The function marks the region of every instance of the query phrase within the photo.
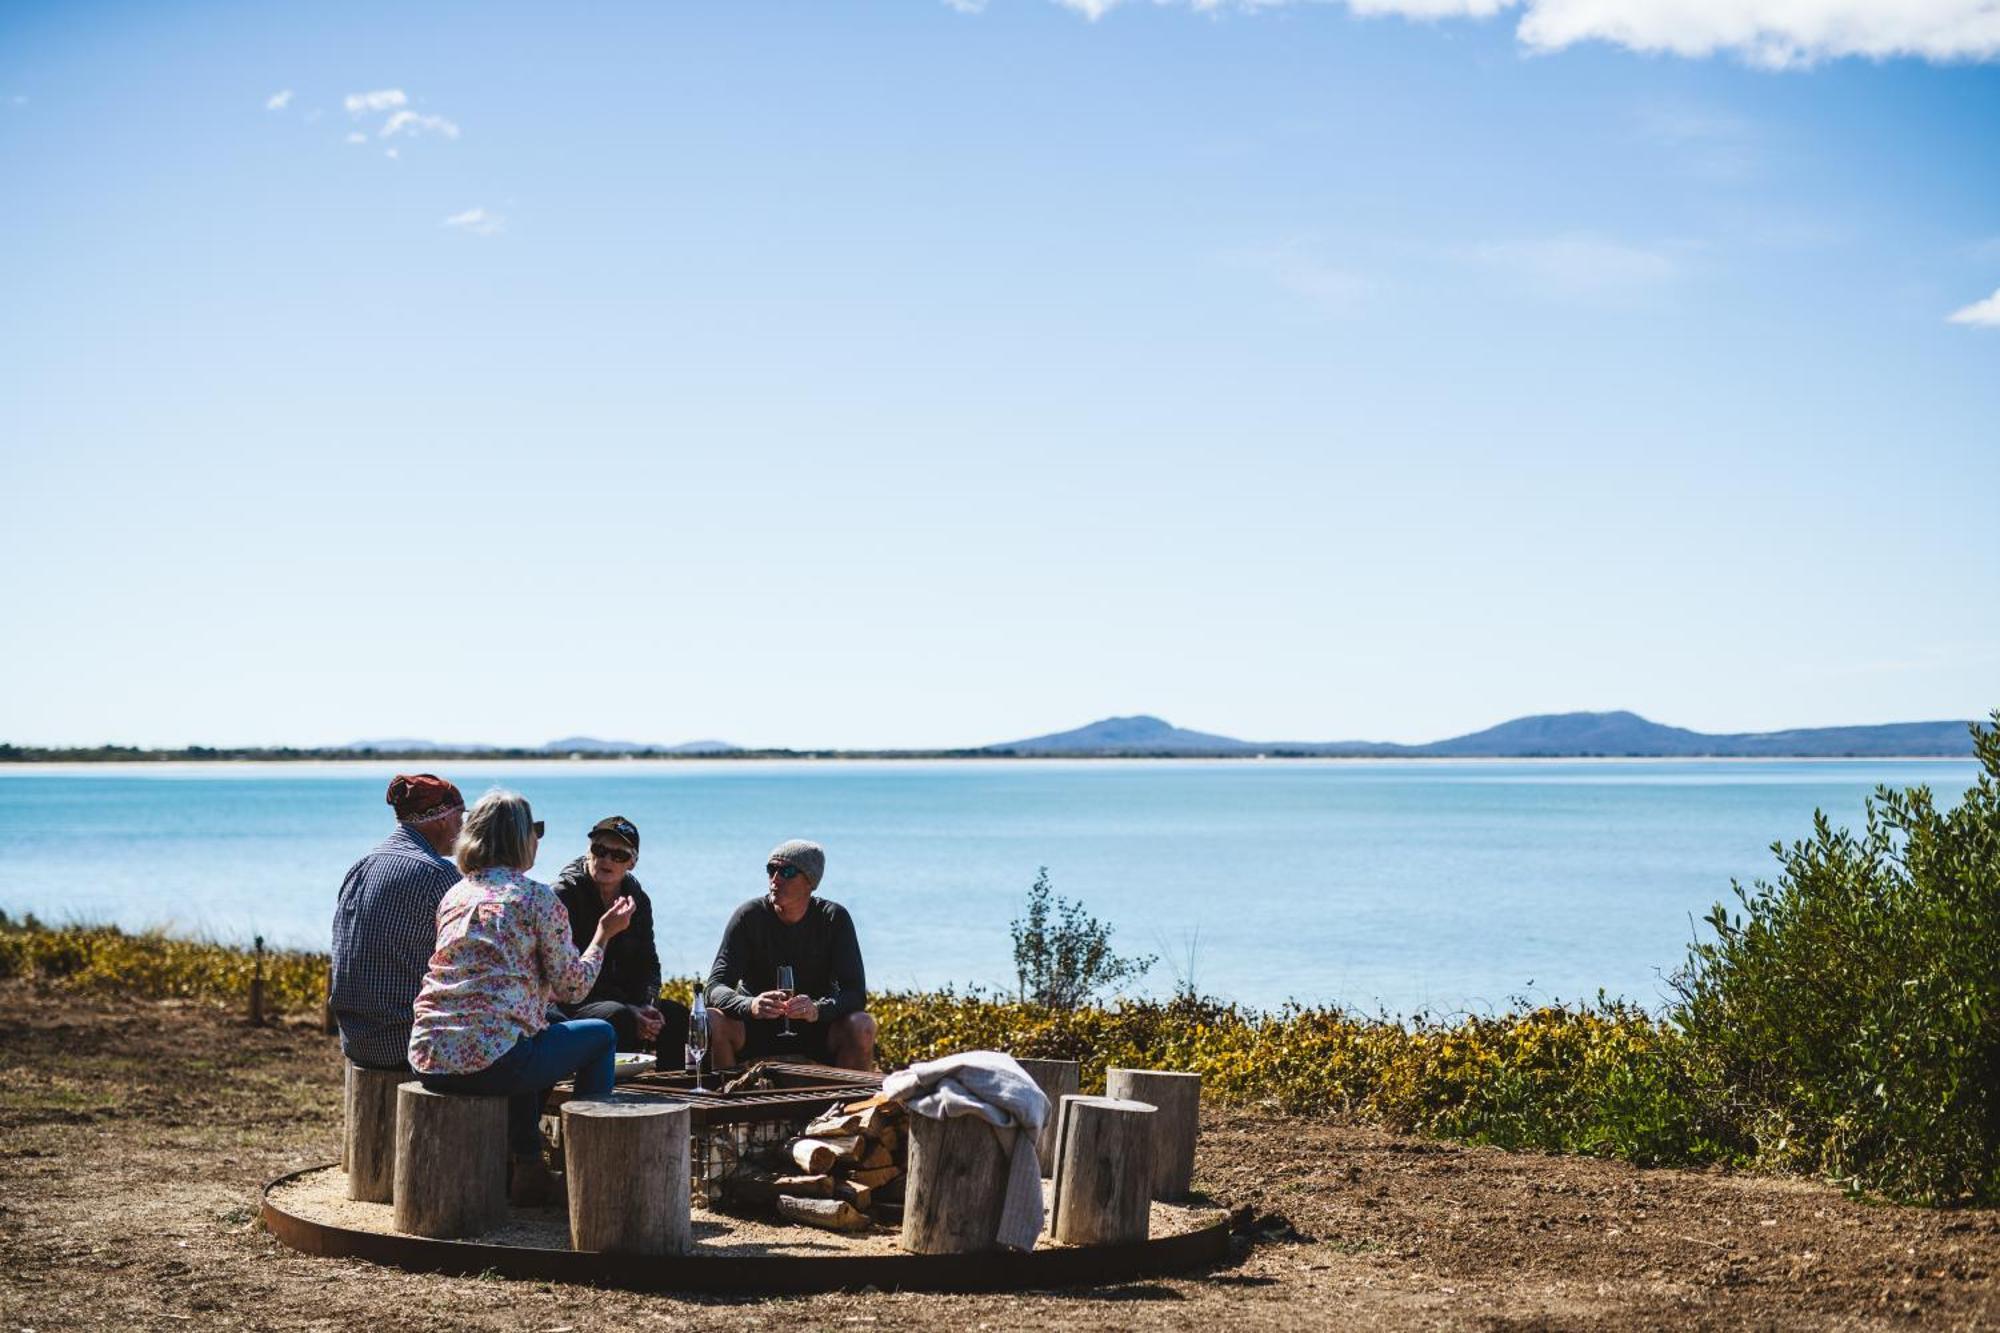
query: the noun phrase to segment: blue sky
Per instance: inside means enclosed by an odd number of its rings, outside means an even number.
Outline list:
[[[2000,539],[1989,516],[2000,392],[2000,7],[1994,0],[1413,0],[1244,6],[872,3],[0,6],[0,621],[0,738],[29,743],[335,743],[374,735],[532,743],[568,733],[798,745],[974,745],[1137,710],[1248,738],[1427,740],[1533,711],[1619,707],[1714,731],[1981,715],[2000,702]]]

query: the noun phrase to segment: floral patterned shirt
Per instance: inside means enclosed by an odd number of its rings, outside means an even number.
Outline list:
[[[549,1002],[576,1003],[589,992],[603,962],[602,950],[594,943],[579,954],[573,944],[567,912],[553,889],[516,870],[494,867],[461,880],[447,892],[437,908],[437,942],[415,1004],[408,1060],[418,1073],[465,1074],[485,1070],[522,1039],[546,1028]]]

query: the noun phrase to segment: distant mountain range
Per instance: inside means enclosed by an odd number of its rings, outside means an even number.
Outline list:
[[[1252,741],[1184,729],[1150,715],[1108,718],[1071,730],[983,747],[981,753],[1060,756],[1217,756],[1257,754],[1374,757],[1802,757],[1959,757],[1973,754],[1967,721],[1934,721],[1865,726],[1797,729],[1776,732],[1711,734],[1656,723],[1629,711],[1530,715],[1462,736],[1419,745],[1366,741]]]
[[[735,752],[739,747],[720,740],[696,740],[671,745],[600,739],[586,736],[571,736],[550,741],[538,747],[522,747],[549,754],[621,755],[626,754],[723,754]],[[372,751],[378,753],[455,753],[472,755],[497,752],[514,748],[475,743],[451,743],[409,738],[359,740],[337,748],[355,752]]]

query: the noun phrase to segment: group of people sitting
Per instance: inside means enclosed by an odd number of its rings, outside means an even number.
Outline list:
[[[679,1064],[689,1033],[690,1007],[662,994],[652,904],[636,877],[640,830],[623,815],[606,816],[589,830],[586,853],[568,863],[552,886],[530,877],[546,830],[523,796],[495,789],[467,808],[457,787],[434,774],[397,775],[386,792],[398,826],[347,873],[333,921],[332,1004],[346,1058],[361,1067],[408,1071],[434,1092],[509,1097],[510,1190],[517,1202],[542,1202],[552,1190],[540,1153],[539,1117],[548,1088],[570,1076],[580,1096],[611,1090],[617,1051],[655,1051],[669,1067]],[[765,858],[766,892],[735,909],[704,985],[708,1055],[715,1069],[773,1055],[866,1070],[874,1066],[875,1022],[866,1010],[865,972],[852,919],[838,903],[814,897],[825,872],[825,851],[814,843],[791,839]],[[780,987],[780,968],[791,969],[792,985]]]

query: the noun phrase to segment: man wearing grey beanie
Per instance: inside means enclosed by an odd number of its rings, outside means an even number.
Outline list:
[[[841,904],[814,896],[825,873],[825,851],[815,843],[794,839],[780,844],[766,858],[767,893],[742,904],[731,916],[707,980],[711,1051],[716,1068],[728,1068],[746,1060],[776,1057],[816,1061],[858,1070],[873,1070],[876,1024],[866,1009],[865,971],[852,919]],[[788,990],[779,985],[778,968],[791,967],[794,981]]]

